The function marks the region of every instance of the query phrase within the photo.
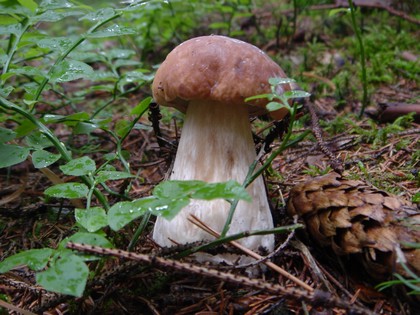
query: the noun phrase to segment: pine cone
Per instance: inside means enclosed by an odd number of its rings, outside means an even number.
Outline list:
[[[338,173],[331,173],[324,176],[318,177],[297,185],[290,192],[287,209],[290,215],[297,215],[303,219],[310,234],[321,246],[330,246],[337,255],[353,254],[358,256],[367,270],[374,278],[382,279],[388,276],[393,272],[408,276],[400,264],[396,263],[396,252],[399,246],[406,259],[408,267],[420,276],[420,249],[409,248],[406,243],[420,243],[420,213],[416,207],[408,202],[372,187],[362,181],[342,179]]]

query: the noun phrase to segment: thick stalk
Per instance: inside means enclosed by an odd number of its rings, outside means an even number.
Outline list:
[[[290,145],[289,140],[292,134],[293,126],[294,121],[297,108],[297,105],[295,104],[291,112],[290,122],[288,130],[279,148],[273,152],[270,156],[259,169],[255,171],[258,162],[256,159],[250,164],[248,172],[243,182],[242,186],[246,188],[255,180],[261,176],[263,172],[267,169],[277,155],[278,155],[283,151]],[[239,201],[237,200],[233,200],[225,223],[223,229],[221,233],[221,237],[225,237],[229,231],[231,223]]]
[[[188,109],[172,173],[169,179],[182,180],[200,180],[208,182],[221,182],[229,180],[235,180],[242,183],[247,176],[249,167],[256,159],[256,155],[249,122],[247,108],[214,102],[191,102]],[[188,222],[188,215],[193,214],[216,229],[221,231],[229,214],[230,204],[224,200],[205,201],[201,200],[191,200],[190,205],[184,208],[173,220],[169,221],[159,217],[156,223],[153,238],[162,246],[173,246],[169,238],[181,243],[212,239],[208,234]],[[229,232],[231,234],[249,230],[261,230],[273,228],[272,219],[263,180],[260,176],[247,190],[253,199],[251,203],[240,201],[233,216]],[[257,249],[261,246],[271,251],[274,245],[274,238],[271,234],[263,236],[253,236],[241,240],[243,245],[252,249]]]

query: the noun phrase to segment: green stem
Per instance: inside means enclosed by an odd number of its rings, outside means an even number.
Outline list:
[[[96,182],[94,180],[90,188],[86,199],[87,199],[86,206],[86,210],[89,210],[91,206],[92,195],[95,191]]]
[[[22,24],[22,29],[20,34],[16,37],[12,34],[9,41],[10,41],[11,45],[9,45],[9,48],[7,52],[8,53],[8,57],[3,67],[2,75],[8,72],[9,68],[11,62],[13,57],[17,50],[17,46],[23,36],[30,26],[28,17],[26,18]],[[1,86],[3,86],[4,82],[3,83],[2,81]]]
[[[367,86],[367,76],[366,72],[365,55],[364,45],[360,31],[356,23],[355,10],[354,5],[352,0],[348,0],[349,5],[350,9],[352,24],[359,44],[360,50],[360,55],[362,71],[362,80],[363,94],[362,107],[360,112],[359,117],[362,117],[364,113],[365,109],[369,102]]]
[[[128,251],[132,251],[138,240],[141,235],[145,229],[148,223],[151,216],[151,215],[150,211],[143,216],[139,226],[138,227],[135,233],[128,246]]]
[[[297,104],[294,104],[291,113],[290,121],[287,133],[284,138],[279,148],[270,155],[270,156],[260,168],[256,172],[255,170],[259,160],[255,160],[250,166],[246,177],[242,185],[245,189],[259,176],[267,169],[274,159],[277,156],[288,147],[290,146],[289,140],[292,134],[293,124],[295,119],[297,108]],[[236,199],[231,202],[231,205],[225,224],[221,233],[221,237],[225,237],[229,229],[237,206],[239,201],[240,200]]]
[[[91,116],[90,119],[92,119],[96,117],[99,113],[118,99],[135,91],[141,87],[139,86],[137,86],[133,88],[125,91],[117,95],[114,92],[112,99],[107,102],[96,110],[94,112]]]
[[[49,81],[49,78],[51,74],[57,65],[63,61],[73,50],[88,38],[88,35],[92,33],[105,24],[115,19],[121,15],[123,13],[119,12],[108,18],[104,20],[99,22],[88,30],[85,34],[81,35],[63,54],[59,56],[53,65],[50,69],[47,75],[41,83],[35,95],[34,100],[38,100],[42,92]]]
[[[174,256],[173,258],[176,259],[182,258],[197,252],[207,250],[228,242],[237,240],[246,237],[257,235],[262,235],[275,234],[286,233],[302,227],[304,226],[301,224],[292,224],[294,225],[283,226],[267,230],[247,231],[227,236],[223,237],[221,236],[217,239],[213,241],[184,251]]]
[[[239,199],[236,199],[231,202],[231,204],[227,218],[220,237],[222,238],[226,236],[227,232],[228,232],[237,206],[239,202]],[[249,184],[247,184],[247,179],[251,176],[255,169],[258,162],[258,160],[255,160],[250,166],[248,170],[248,172],[244,181],[242,185],[242,187],[246,188]]]
[[[246,187],[250,184],[267,169],[275,158],[282,152],[292,144],[288,142],[293,132],[293,124],[294,122],[297,109],[297,105],[295,103],[293,109],[291,112],[290,122],[289,125],[288,130],[279,148],[277,149],[271,154],[260,168],[248,178],[245,179],[246,183]],[[306,134],[305,135],[311,131],[309,131],[303,134]]]
[[[66,162],[70,162],[72,159],[71,155],[65,146],[53,133],[50,129],[41,122],[33,115],[11,102],[0,96],[0,106],[7,110],[11,110],[21,115],[27,119],[38,128],[39,131],[48,138],[61,155],[61,156]],[[107,209],[110,207],[106,198],[98,189],[94,189],[94,193],[102,205]],[[94,182],[92,178],[87,176],[81,176],[82,181],[91,189],[93,188]]]

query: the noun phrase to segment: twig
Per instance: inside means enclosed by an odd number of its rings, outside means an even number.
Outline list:
[[[330,88],[333,92],[336,91],[336,86],[334,82],[313,72],[303,72],[302,75],[309,78],[313,78],[323,82],[330,87]]]
[[[0,199],[0,206],[6,205],[6,204],[11,202],[15,200],[16,199],[20,198],[23,193],[24,193],[26,185],[26,181],[24,180],[22,184],[23,185],[20,185],[18,189],[12,193]]]
[[[148,118],[150,122],[151,120],[152,125],[159,147],[162,148],[166,145],[166,143],[162,136],[162,135],[159,122],[162,117],[159,106],[156,102],[151,102],[149,106],[149,116]]]
[[[285,241],[272,252],[258,260],[254,262],[248,264],[235,267],[236,268],[245,268],[251,266],[256,265],[260,263],[270,259],[274,257],[275,256],[288,245],[291,240],[295,235],[295,230],[291,230],[287,237]],[[297,220],[296,219],[294,223],[297,224]],[[282,194],[281,191],[280,189],[280,194]],[[283,202],[284,204],[284,199]]]
[[[323,264],[318,264],[318,267],[327,278],[330,282],[331,282],[341,290],[344,294],[350,298],[352,298],[354,295],[347,290],[342,283],[338,280],[325,269],[322,265]],[[360,301],[355,301],[355,303],[361,306],[362,305]]]
[[[25,315],[36,315],[36,314],[18,307],[15,306],[4,301],[0,299],[0,307],[3,307],[11,311],[14,311],[20,314]]]
[[[176,249],[175,249],[178,254],[172,255],[168,252],[171,248],[164,248],[164,252],[161,250],[161,254],[165,255],[169,254],[171,258],[176,259],[182,258],[193,254],[200,251],[205,251],[227,243],[233,241],[247,237],[257,235],[262,235],[275,234],[293,231],[299,228],[303,228],[303,224],[293,224],[288,226],[276,227],[271,229],[259,230],[248,231],[244,231],[224,237],[220,236],[220,237],[212,241],[208,242],[201,241],[183,245],[177,245]],[[183,247],[188,248],[181,251],[178,249]]]
[[[293,298],[306,301],[314,305],[331,306],[338,307],[353,313],[362,314],[373,314],[372,312],[364,308],[352,305],[347,301],[337,298],[326,292],[319,290],[314,290],[310,292],[293,288],[287,288],[280,285],[262,281],[257,279],[252,279],[242,276],[224,272],[218,270],[196,265],[189,263],[185,263],[174,260],[137,253],[129,252],[117,249],[102,248],[102,247],[69,242],[65,245],[71,249],[100,255],[111,256],[149,263],[188,272],[192,272],[206,276],[213,277],[227,281],[282,295],[286,297]]]
[[[310,292],[312,292],[315,290],[313,288],[301,280],[287,272],[287,271],[275,264],[269,261],[266,261],[262,256],[243,246],[235,241],[230,241],[229,243],[242,251],[253,258],[261,260],[265,265],[274,270],[285,277],[299,285],[301,287]],[[193,224],[202,229],[216,238],[220,237],[220,234],[214,230],[195,216],[191,214],[188,219]]]
[[[342,173],[344,169],[341,161],[339,161],[336,157],[330,150],[323,139],[320,126],[319,125],[319,120],[313,107],[311,103],[310,102],[306,102],[305,106],[307,107],[310,113],[312,126],[312,131],[318,143],[320,149],[330,160],[331,165],[333,169],[337,172],[341,174]]]
[[[320,269],[317,263],[306,246],[301,242],[298,240],[296,240],[292,242],[292,246],[293,246],[299,250],[302,254],[313,272],[317,277],[325,286],[328,290],[330,292],[335,292],[334,288],[332,286],[323,273]]]

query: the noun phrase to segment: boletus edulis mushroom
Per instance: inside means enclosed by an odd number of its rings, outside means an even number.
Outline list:
[[[245,102],[247,97],[271,92],[268,78],[286,78],[284,71],[259,48],[239,40],[223,36],[210,35],[191,39],[181,44],[171,51],[157,71],[152,87],[154,100],[160,105],[174,107],[186,114],[170,179],[175,180],[200,180],[212,183],[234,180],[242,184],[250,166],[256,158],[256,152],[252,136],[249,115],[258,115],[267,113],[265,106],[268,101],[264,99]],[[193,214],[216,230],[221,231],[226,221],[230,206],[226,200],[193,200],[172,221],[158,217],[154,227],[153,238],[160,246],[172,246],[174,241],[179,244],[212,239],[210,235],[196,227],[186,219]],[[264,182],[260,175],[247,189],[252,198],[252,202],[239,201],[228,234],[238,233],[244,231],[269,229],[273,227],[273,222]],[[274,235],[269,235],[247,237],[240,240],[241,245],[253,250],[263,249],[270,251],[274,248]],[[287,114],[287,108],[270,113],[273,118],[280,120]],[[286,90],[290,90],[290,85],[279,86],[277,91],[280,95]]]

